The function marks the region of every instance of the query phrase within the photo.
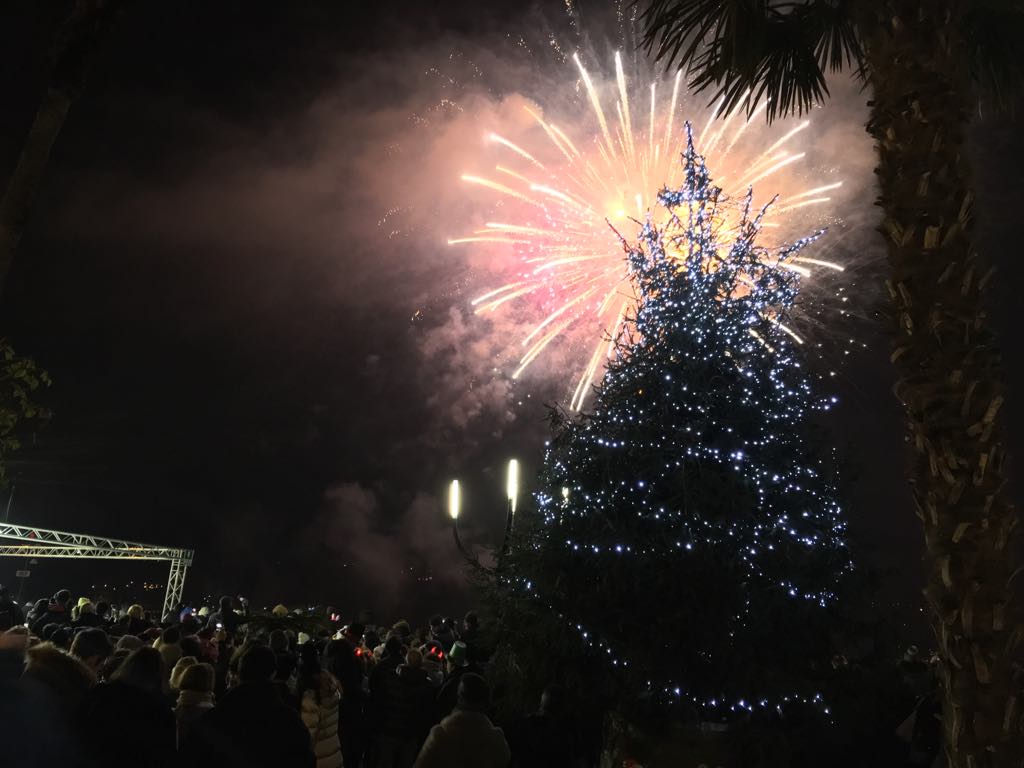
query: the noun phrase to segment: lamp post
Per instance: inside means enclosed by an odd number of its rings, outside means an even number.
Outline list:
[[[458,520],[461,509],[461,490],[459,480],[453,479],[449,485],[448,500],[448,508],[449,516],[452,522],[452,529],[455,542],[457,547],[460,552],[467,560],[472,562],[473,560],[464,546],[459,535],[458,526]]]
[[[507,554],[510,548],[510,543],[513,526],[513,520],[516,509],[519,490],[519,462],[514,458],[509,461],[506,476],[506,489],[507,509],[505,533],[502,549],[502,554]]]

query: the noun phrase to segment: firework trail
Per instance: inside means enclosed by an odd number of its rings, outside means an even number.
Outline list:
[[[517,143],[494,131],[486,137],[499,162],[486,172],[463,174],[462,181],[495,197],[495,218],[473,232],[448,240],[451,245],[505,249],[515,267],[510,280],[477,296],[471,304],[478,315],[496,312],[512,302],[528,306],[537,319],[523,338],[510,341],[516,363],[511,375],[515,380],[558,339],[587,337],[589,349],[570,402],[571,410],[581,409],[605,360],[611,355],[636,299],[613,227],[620,230],[658,211],[654,200],[661,187],[677,185],[682,167],[679,158],[684,141],[680,72],[671,80],[634,87],[625,74],[620,55],[616,52],[614,86],[600,87],[576,54],[574,73],[589,109],[581,124],[565,129],[546,117],[539,106],[525,106],[528,139]],[[723,114],[717,104],[694,135],[698,151],[706,157],[717,184],[729,195],[742,195],[754,184],[770,187],[776,197],[763,226],[783,230],[794,212],[826,206],[842,182],[801,182],[798,172],[806,153],[797,150],[797,142],[808,134],[809,120],[775,132],[763,126],[763,105],[748,116],[740,108]],[[843,271],[840,264],[803,256],[790,266],[807,277],[815,267]],[[803,341],[790,327],[781,327],[798,341]]]

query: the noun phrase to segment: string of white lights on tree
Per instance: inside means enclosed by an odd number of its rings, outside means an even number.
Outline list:
[[[703,159],[695,152],[688,125],[682,187],[662,190],[657,199],[667,214],[649,215],[636,243],[623,242],[638,303],[596,394],[593,410],[578,418],[555,414],[555,435],[548,444],[540,479],[536,527],[509,560],[510,581],[519,594],[535,598],[578,631],[584,642],[648,694],[716,711],[783,705],[785,701],[822,702],[806,669],[812,658],[828,658],[827,631],[817,631],[836,595],[837,583],[851,566],[826,448],[817,436],[813,419],[834,404],[836,398],[816,396],[784,322],[798,298],[801,275],[788,266],[821,232],[770,253],[756,243],[765,210],[751,211],[751,195],[732,202],[713,184]]]

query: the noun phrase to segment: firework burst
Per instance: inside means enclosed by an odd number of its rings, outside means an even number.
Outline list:
[[[496,312],[512,302],[529,307],[534,320],[523,338],[511,341],[512,378],[518,378],[559,339],[589,337],[569,405],[572,410],[581,409],[603,364],[613,351],[636,299],[615,233],[659,210],[654,203],[659,189],[676,185],[682,167],[678,158],[685,141],[682,115],[681,72],[672,79],[633,89],[616,53],[613,94],[610,100],[575,54],[575,76],[589,112],[569,130],[548,119],[538,105],[524,107],[531,126],[527,139],[517,143],[496,132],[487,133],[487,143],[499,154],[499,163],[486,172],[463,174],[462,181],[494,195],[501,217],[464,236],[450,239],[448,244],[503,249],[510,257],[510,280],[477,296],[471,304],[478,315]],[[715,182],[729,195],[741,195],[758,182],[771,188],[775,200],[762,225],[783,231],[795,212],[826,206],[842,182],[801,182],[804,154],[797,146],[811,124],[807,120],[774,132],[761,125],[763,106],[749,115],[739,109],[721,114],[719,105],[711,109],[701,130],[694,132],[697,149],[719,173]],[[814,269],[843,270],[841,265],[822,259],[799,257],[789,267],[808,277]],[[780,324],[799,343],[800,335]],[[723,221],[720,230],[728,233],[730,221]]]

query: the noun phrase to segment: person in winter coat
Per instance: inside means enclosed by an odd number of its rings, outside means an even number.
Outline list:
[[[113,648],[107,635],[103,630],[96,628],[90,628],[77,632],[70,648],[71,654],[83,662],[93,673],[98,675],[103,663],[113,653]]]
[[[427,739],[414,764],[414,768],[508,768],[511,758],[510,749],[500,728],[495,727],[485,713],[490,704],[490,691],[484,679],[477,674],[467,673],[462,676],[459,682],[456,710],[431,729]]]
[[[80,721],[89,765],[99,768],[134,768],[138,766],[160,768],[174,764],[176,728],[174,715],[164,695],[165,674],[159,651],[150,647],[141,647],[131,652],[112,676],[110,682],[96,686],[83,703]]]
[[[222,596],[219,602],[219,610],[209,615],[207,619],[206,625],[214,627],[217,630],[223,629],[227,634],[229,638],[233,638],[238,631],[240,625],[248,620],[234,611],[234,599],[229,596]]]
[[[393,675],[403,660],[403,647],[399,636],[392,635],[387,640],[384,645],[380,660],[373,669],[368,678],[369,702],[369,716],[371,729],[376,730],[379,726],[383,713],[383,704],[385,696],[385,681]]]
[[[435,722],[450,714],[456,706],[460,680],[466,674],[481,674],[481,670],[468,660],[468,647],[462,641],[456,641],[452,646],[449,652],[447,662],[448,673],[445,682],[440,689],[437,695]]]
[[[376,768],[411,768],[430,725],[435,691],[426,672],[422,667],[422,656],[418,650],[410,649],[406,654],[405,663],[399,666],[393,675],[384,681],[384,695],[382,716],[379,726],[376,745],[377,759]]]
[[[513,724],[508,733],[514,768],[577,768],[584,764],[580,740],[567,716],[564,692],[560,687],[551,685],[542,692],[540,708],[537,713],[526,717]]]
[[[303,649],[302,670],[297,688],[300,693],[302,721],[308,730],[315,755],[317,768],[340,768],[344,764],[339,737],[339,713],[342,694],[339,685],[330,673],[322,669],[313,646],[309,645]]]
[[[124,630],[124,634],[140,637],[146,632],[154,626],[145,617],[145,613],[143,607],[138,604],[133,604],[119,623]]]
[[[312,749],[310,736],[298,712],[282,702],[272,682],[276,669],[276,660],[272,651],[264,646],[251,646],[240,659],[238,667],[239,685],[226,692],[212,710],[192,723],[179,752],[180,764],[195,768],[315,768],[316,760]]]
[[[444,683],[445,673],[445,663],[443,647],[435,640],[428,640],[420,649],[422,660],[422,667],[429,677],[431,684],[438,688]]]
[[[450,648],[455,641],[455,635],[452,629],[440,615],[434,615],[429,619],[430,634],[430,638],[439,643],[442,648]]]
[[[24,614],[20,606],[10,597],[9,590],[6,586],[0,586],[0,632],[5,632],[10,629],[24,624],[25,620]]]
[[[61,589],[48,601],[45,611],[35,619],[32,625],[32,632],[41,636],[43,627],[49,624],[55,624],[59,626],[69,625],[71,621],[70,610],[70,605],[72,598],[69,590]]]
[[[177,724],[177,742],[179,746],[186,740],[189,729],[194,722],[214,708],[213,690],[215,681],[215,671],[211,664],[199,663],[190,665],[184,669],[178,681],[179,692],[174,711]]]
[[[0,764],[15,766],[77,766],[80,755],[75,716],[76,711],[95,681],[95,677],[80,661],[49,644],[45,643],[28,648],[29,633],[15,630],[0,634],[0,742],[4,745],[0,752]]]
[[[182,656],[181,639],[180,629],[176,626],[171,626],[162,630],[159,638],[152,643],[153,647],[159,652],[164,664],[164,668],[168,676],[175,665]]]
[[[365,721],[363,708],[364,700],[363,684],[365,667],[364,660],[366,655],[364,649],[345,639],[337,639],[328,643],[325,654],[327,668],[338,682],[342,691],[339,733],[344,763],[347,768],[359,768],[365,751]]]
[[[85,627],[100,627],[103,623],[101,617],[97,615],[95,605],[90,601],[86,600],[77,607],[77,616],[72,622],[72,626],[76,628]]]

